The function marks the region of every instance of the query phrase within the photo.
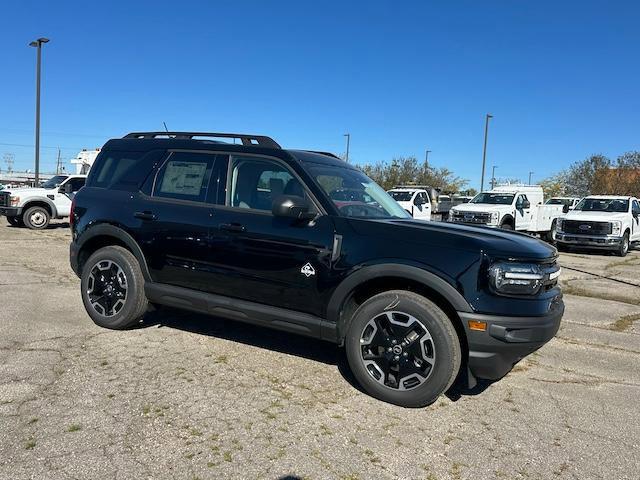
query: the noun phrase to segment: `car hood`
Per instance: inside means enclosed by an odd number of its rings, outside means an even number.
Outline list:
[[[604,222],[614,220],[625,220],[629,214],[624,212],[607,212],[585,211],[578,211],[572,210],[567,213],[563,218],[567,220],[586,221],[599,221]]]
[[[423,243],[428,250],[446,249],[455,249],[488,254],[497,258],[508,258],[530,260],[544,260],[557,256],[557,250],[552,246],[532,236],[511,231],[485,227],[472,226],[440,222],[426,222],[410,219],[392,219],[388,220],[376,220],[353,223],[354,228],[360,233],[384,238],[396,244],[401,248],[401,239],[414,243]]]
[[[45,196],[48,194],[56,193],[56,189],[33,188],[27,187],[21,188],[14,188],[2,191],[3,193],[6,192],[18,197],[23,196]]]
[[[468,203],[464,204],[458,205],[452,208],[452,211],[461,212],[489,212],[494,211],[497,209],[510,209],[511,205],[484,204],[473,204]]]

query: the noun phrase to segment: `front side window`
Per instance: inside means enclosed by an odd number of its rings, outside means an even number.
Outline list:
[[[414,193],[413,191],[396,191],[392,190],[388,192],[394,200],[399,201],[406,202],[411,201],[412,198]]]
[[[314,179],[336,206],[342,216],[356,218],[407,218],[411,216],[384,190],[360,171],[341,167],[330,167],[314,166],[309,168]]]
[[[488,204],[507,205],[511,205],[514,199],[514,194],[493,193],[485,192],[486,193],[481,193],[475,196],[469,203],[480,204]]]
[[[71,185],[71,192],[74,193],[78,192],[85,184],[86,179],[81,177],[71,178],[67,183]],[[65,184],[65,188],[66,186],[68,184]]]
[[[51,189],[59,187],[68,177],[69,176],[61,175],[57,175],[42,184],[42,188],[49,189]]]
[[[154,185],[153,196],[183,200],[202,202],[206,201],[209,181],[215,156],[206,154],[183,152],[174,152],[169,157],[158,173]]]
[[[633,201],[632,212],[636,215],[640,214],[640,202],[639,202],[636,200]]]
[[[227,202],[228,206],[265,211],[271,211],[274,199],[280,195],[290,195],[308,198],[303,186],[297,178],[283,165],[272,160],[250,156],[244,157],[238,156],[232,158],[233,164],[231,175],[231,186]]]
[[[603,198],[585,198],[578,203],[578,204],[575,208],[576,211],[585,211],[608,212],[616,212],[621,213],[628,212],[629,206],[629,200],[625,199]]]

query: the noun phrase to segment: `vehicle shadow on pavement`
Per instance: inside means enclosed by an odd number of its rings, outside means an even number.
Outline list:
[[[359,391],[364,392],[357,382],[350,369],[343,349],[331,343],[286,332],[248,324],[242,322],[185,311],[163,307],[155,311],[147,313],[138,328],[154,326],[173,328],[179,330],[223,339],[273,351],[305,358],[314,361],[336,366],[345,380]]]

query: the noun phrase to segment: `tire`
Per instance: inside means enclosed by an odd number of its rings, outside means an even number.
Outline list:
[[[628,254],[630,245],[629,238],[629,232],[627,231],[624,235],[621,243],[616,252],[617,256],[624,257]]]
[[[94,322],[101,327],[112,329],[125,329],[139,323],[147,309],[148,302],[144,292],[144,278],[138,261],[131,252],[120,246],[110,246],[99,249],[89,257],[81,273],[81,294],[86,311]]]
[[[504,223],[500,225],[500,228],[506,230],[513,230],[513,226],[509,223]]]
[[[49,225],[50,219],[50,215],[48,211],[43,207],[39,206],[33,206],[35,207],[28,208],[23,215],[23,223],[29,228],[35,230],[40,230],[44,229]]]
[[[18,227],[24,226],[24,224],[22,218],[18,216],[8,216],[10,217],[6,217],[8,222],[11,226]]]
[[[550,231],[546,233],[545,238],[546,241],[551,244],[554,245],[556,244],[556,221],[555,219],[552,223]]]
[[[345,339],[345,349],[349,364],[354,376],[368,394],[383,401],[405,407],[423,407],[432,403],[451,386],[458,374],[461,362],[461,351],[460,342],[453,325],[445,313],[431,301],[415,293],[399,290],[378,294],[364,302],[355,312],[348,327]],[[412,332],[419,336],[406,343]]]
[[[559,252],[568,252],[569,250],[569,248],[565,245],[561,243],[556,243],[556,247]]]

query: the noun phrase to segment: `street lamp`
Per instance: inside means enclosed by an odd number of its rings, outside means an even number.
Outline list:
[[[42,37],[29,43],[29,46],[37,48],[36,82],[36,105],[35,130],[35,186],[38,186],[39,182],[39,163],[40,131],[40,101],[41,79],[41,55],[42,45],[49,42],[49,39]]]
[[[425,159],[425,163],[428,163],[428,159],[429,153],[433,152],[430,150],[426,150]]]
[[[489,120],[494,117],[490,114],[486,114],[485,128],[484,139],[483,158],[482,163],[482,169],[481,186],[480,191],[482,192],[483,190],[485,173],[486,155],[488,132]]]
[[[491,185],[492,191],[495,187],[495,182],[496,184],[495,175],[495,171],[498,167],[494,165],[493,167],[492,165],[492,174]]]
[[[532,177],[532,175],[536,172],[530,171],[529,174],[529,179],[528,184],[531,185]]]
[[[348,164],[349,162],[349,157],[350,139],[350,133],[347,133],[343,135],[346,137],[346,151],[345,160]]]

